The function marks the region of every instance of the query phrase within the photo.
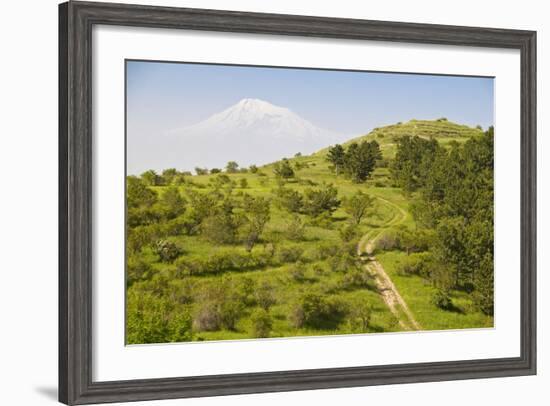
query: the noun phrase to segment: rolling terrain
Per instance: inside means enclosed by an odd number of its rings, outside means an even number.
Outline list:
[[[377,140],[383,156],[368,181],[356,184],[342,174],[337,175],[327,160],[328,147],[306,156],[298,149],[287,160],[295,175],[283,181],[274,174],[280,161],[258,167],[191,176],[187,173],[179,184],[149,186],[160,198],[170,188],[176,188],[189,206],[193,196],[217,193],[218,202],[229,198],[241,203],[247,196],[269,200],[269,219],[251,250],[239,241],[214,242],[195,233],[171,232],[165,239],[179,248],[177,258],[165,262],[152,245],[145,244],[130,255],[146,269],[128,286],[128,343],[198,340],[219,340],[258,337],[279,337],[492,327],[493,319],[474,308],[471,297],[459,289],[449,291],[455,307],[451,311],[435,306],[432,301],[436,288],[419,275],[405,275],[399,270],[410,254],[398,249],[379,249],[378,242],[386,234],[398,230],[418,228],[409,207],[411,197],[396,185],[390,174],[389,163],[395,156],[397,139],[406,135],[436,140],[444,147],[482,135],[482,130],[461,125],[442,119],[432,121],[416,120],[378,128],[368,134],[345,143]],[[368,213],[353,230],[353,235],[345,236],[351,216],[341,205],[328,216],[312,217],[302,213],[293,213],[276,203],[279,188],[303,193],[330,184],[335,187],[341,201],[361,191],[374,199]],[[149,319],[161,316],[166,320],[184,313],[189,332],[182,335],[173,332],[167,323],[156,325]],[[150,303],[158,310],[156,315],[144,316],[143,303]],[[233,212],[246,217],[246,210],[237,204]],[[308,322],[308,309],[313,309],[312,321]],[[197,209],[188,207],[185,216]],[[155,334],[155,330],[164,329],[165,333]],[[227,310],[226,303],[231,303],[234,308]]]

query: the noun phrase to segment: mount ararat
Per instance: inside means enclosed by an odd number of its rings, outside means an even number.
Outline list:
[[[224,168],[228,161],[236,161],[242,168],[253,164],[262,165],[287,157],[291,157],[298,153],[309,154],[328,146],[349,139],[350,135],[342,135],[320,128],[286,108],[274,105],[264,100],[247,98],[220,112],[196,124],[171,131],[167,134],[155,137],[155,153],[150,155],[151,159],[155,155],[155,162],[143,162],[143,156],[139,166],[160,170],[171,167],[181,170],[192,170],[196,167],[216,168]]]

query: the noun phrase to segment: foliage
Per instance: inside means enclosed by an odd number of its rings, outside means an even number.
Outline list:
[[[127,308],[126,339],[128,344],[158,343],[190,341],[193,339],[192,323],[192,319],[188,308],[177,304],[167,298],[157,296],[151,293],[132,289],[127,292]]]
[[[181,250],[175,243],[168,240],[158,240],[155,245],[154,248],[155,253],[157,254],[162,262],[172,262],[181,254]]]
[[[334,166],[336,176],[338,176],[342,167],[345,165],[345,149],[341,145],[337,144],[335,146],[329,147],[326,159]]]
[[[229,173],[237,173],[238,171],[239,166],[237,162],[233,161],[229,161],[226,166],[226,172]]]
[[[285,179],[289,179],[294,177],[294,171],[288,159],[283,159],[283,160],[274,164],[273,170],[275,174],[278,178]]]
[[[292,309],[291,320],[292,324],[296,327],[307,327],[321,329],[334,329],[338,326],[347,312],[344,304],[335,297],[327,297],[316,292],[309,292],[302,295],[297,301]]]
[[[279,207],[284,209],[291,213],[299,213],[302,211],[304,203],[304,198],[302,194],[296,190],[284,187],[280,187],[276,189],[275,194],[277,198],[277,203]]]
[[[264,338],[268,337],[273,325],[273,321],[268,311],[264,309],[256,309],[250,316],[252,324],[252,336],[258,338]]]
[[[350,197],[343,199],[343,203],[342,205],[344,209],[349,215],[351,220],[354,224],[358,225],[364,217],[372,207],[375,199],[360,190]]]
[[[337,196],[339,191],[331,184],[324,184],[318,189],[306,189],[304,196],[304,202],[303,209],[304,213],[314,217],[316,217],[324,213],[332,214],[340,205],[340,201]]]
[[[244,219],[245,219],[243,229],[244,239],[246,250],[250,252],[258,241],[266,225],[270,218],[270,202],[268,199],[261,197],[253,197],[249,195],[245,195],[243,199]]]

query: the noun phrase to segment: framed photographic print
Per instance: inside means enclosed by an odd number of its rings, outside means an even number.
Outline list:
[[[60,48],[59,63],[60,254],[59,399],[66,405],[523,375],[536,374],[535,286],[536,208],[536,82],[535,32],[526,31],[68,1],[59,7]]]

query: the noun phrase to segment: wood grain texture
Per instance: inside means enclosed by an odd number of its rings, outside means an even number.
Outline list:
[[[536,32],[528,31],[388,22],[254,13],[97,3],[71,2],[59,5],[59,295],[59,401],[68,404],[80,404],[300,390],[525,375],[536,374],[536,70]],[[124,381],[92,382],[92,211],[91,34],[94,24],[301,36],[448,45],[520,49],[521,56],[521,355],[517,358],[305,370]]]

